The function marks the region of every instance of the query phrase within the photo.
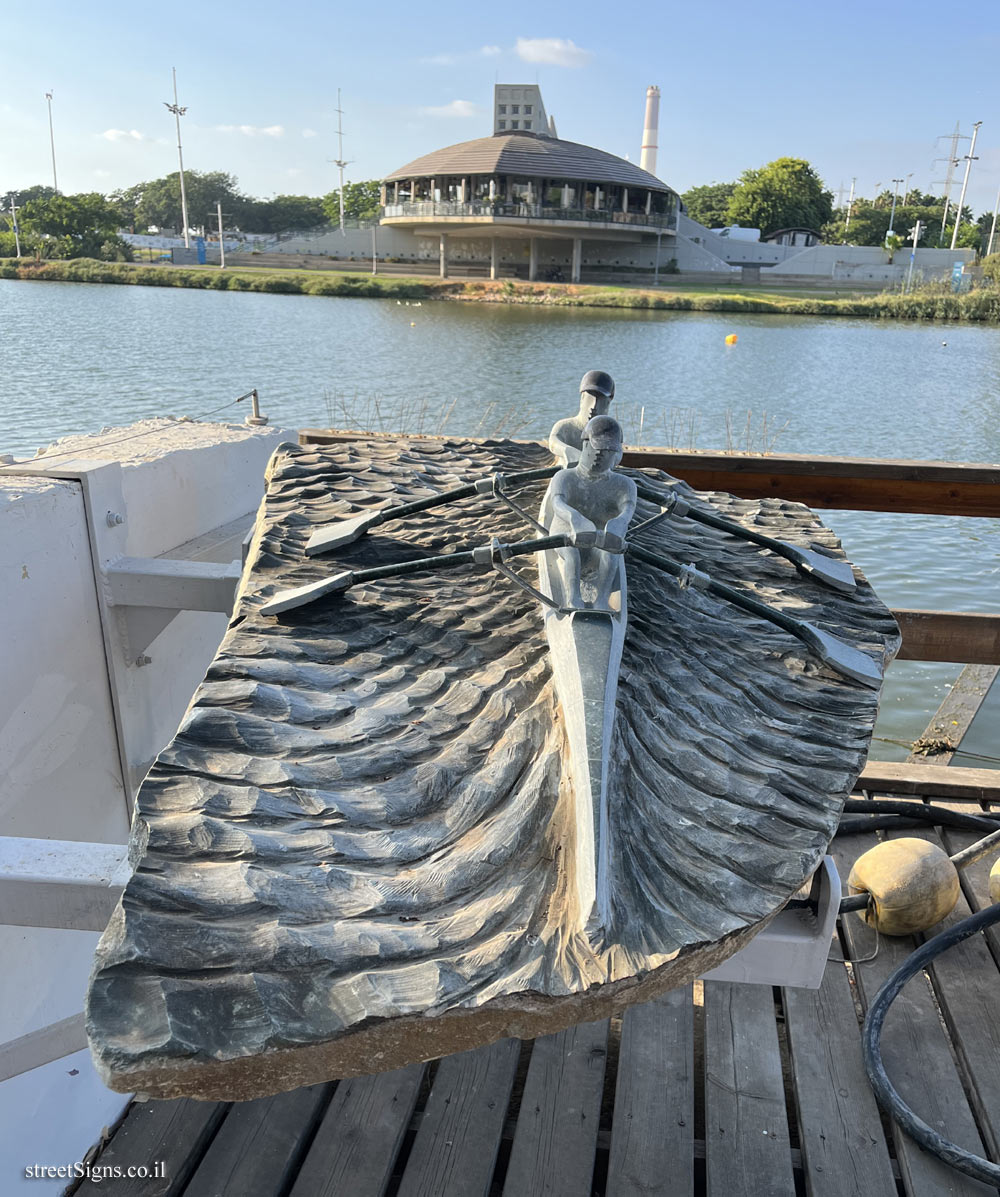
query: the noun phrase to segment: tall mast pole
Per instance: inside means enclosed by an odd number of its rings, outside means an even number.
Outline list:
[[[185,247],[190,248],[188,212],[187,207],[185,187],[181,137],[180,117],[186,114],[187,106],[179,106],[176,77],[176,69],[175,66],[172,70],[173,81],[174,103],[163,102],[169,111],[175,115],[177,135],[179,162],[179,172],[183,230]]]
[[[53,188],[55,193],[58,194],[58,187],[56,169],[56,162],[54,142],[54,135],[52,111],[52,106],[53,92],[49,91],[45,93],[48,106],[48,115],[50,130],[50,141],[53,175]]]
[[[337,102],[338,126],[338,158],[334,164],[338,167],[339,173],[339,224],[342,237],[346,236],[345,223],[344,178],[344,169],[347,163],[343,158],[343,141],[341,95],[341,89],[338,88]]]
[[[847,213],[845,223],[845,237],[849,228],[852,212],[855,193],[856,177],[853,177],[850,192]]]
[[[12,227],[15,238],[16,254],[17,259],[21,257],[21,251],[19,239],[19,231],[17,223],[16,211],[17,211],[13,194],[11,194],[10,201],[10,210],[12,223]]]
[[[961,191],[956,212],[956,218],[950,247],[953,251],[956,247],[958,234],[961,223],[964,204],[972,163],[975,159],[974,151],[977,137],[982,121],[974,123],[969,153],[966,157],[966,167]]]

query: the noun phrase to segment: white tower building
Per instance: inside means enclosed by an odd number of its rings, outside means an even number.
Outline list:
[[[658,86],[652,85],[647,88],[644,128],[641,147],[640,168],[655,176],[658,144],[658,116],[660,96],[660,90]]]

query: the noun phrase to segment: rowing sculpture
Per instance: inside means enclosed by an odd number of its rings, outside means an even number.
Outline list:
[[[112,1088],[162,1097],[251,1098],[316,1080],[380,1071],[510,1036],[529,1037],[608,1015],[697,977],[748,943],[811,874],[824,854],[868,746],[884,661],[899,646],[896,625],[829,533],[800,505],[700,495],[658,470],[619,471],[620,429],[606,414],[613,385],[591,376],[573,426],[552,429],[559,463],[543,447],[503,442],[372,440],[319,450],[285,445],[274,455],[231,627],[176,736],[156,760],[138,796],[132,850],[137,869],[100,945],[88,1002],[88,1029],[99,1070]]]

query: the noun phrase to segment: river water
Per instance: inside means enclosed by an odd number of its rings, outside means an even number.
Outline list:
[[[332,425],[432,433],[544,436],[555,420],[575,410],[578,379],[587,368],[607,369],[618,382],[616,409],[631,444],[978,462],[1000,461],[1000,329],[820,318],[574,309],[435,302],[425,303],[0,280],[0,452],[28,455],[62,435],[122,425],[150,415],[205,415],[255,386],[271,422],[289,428]],[[1000,611],[1000,527],[996,521],[829,511],[824,516],[889,606]],[[900,760],[906,750],[893,742],[917,737],[959,671],[950,665],[897,662],[889,672],[873,756]],[[242,408],[229,408],[214,418],[242,418]]]

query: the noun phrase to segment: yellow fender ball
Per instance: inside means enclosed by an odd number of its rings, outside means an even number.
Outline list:
[[[725,338],[725,344],[729,346],[735,345],[738,340],[737,334],[728,334]]]
[[[989,893],[991,902],[995,903],[1000,902],[1000,857],[994,863],[991,869],[989,877]]]
[[[916,838],[901,838],[880,843],[857,859],[848,878],[848,889],[851,894],[870,893],[875,907],[858,913],[868,922],[886,935],[904,935],[928,929],[944,919],[953,909],[958,899],[960,886],[958,872],[946,853],[934,844]]]

